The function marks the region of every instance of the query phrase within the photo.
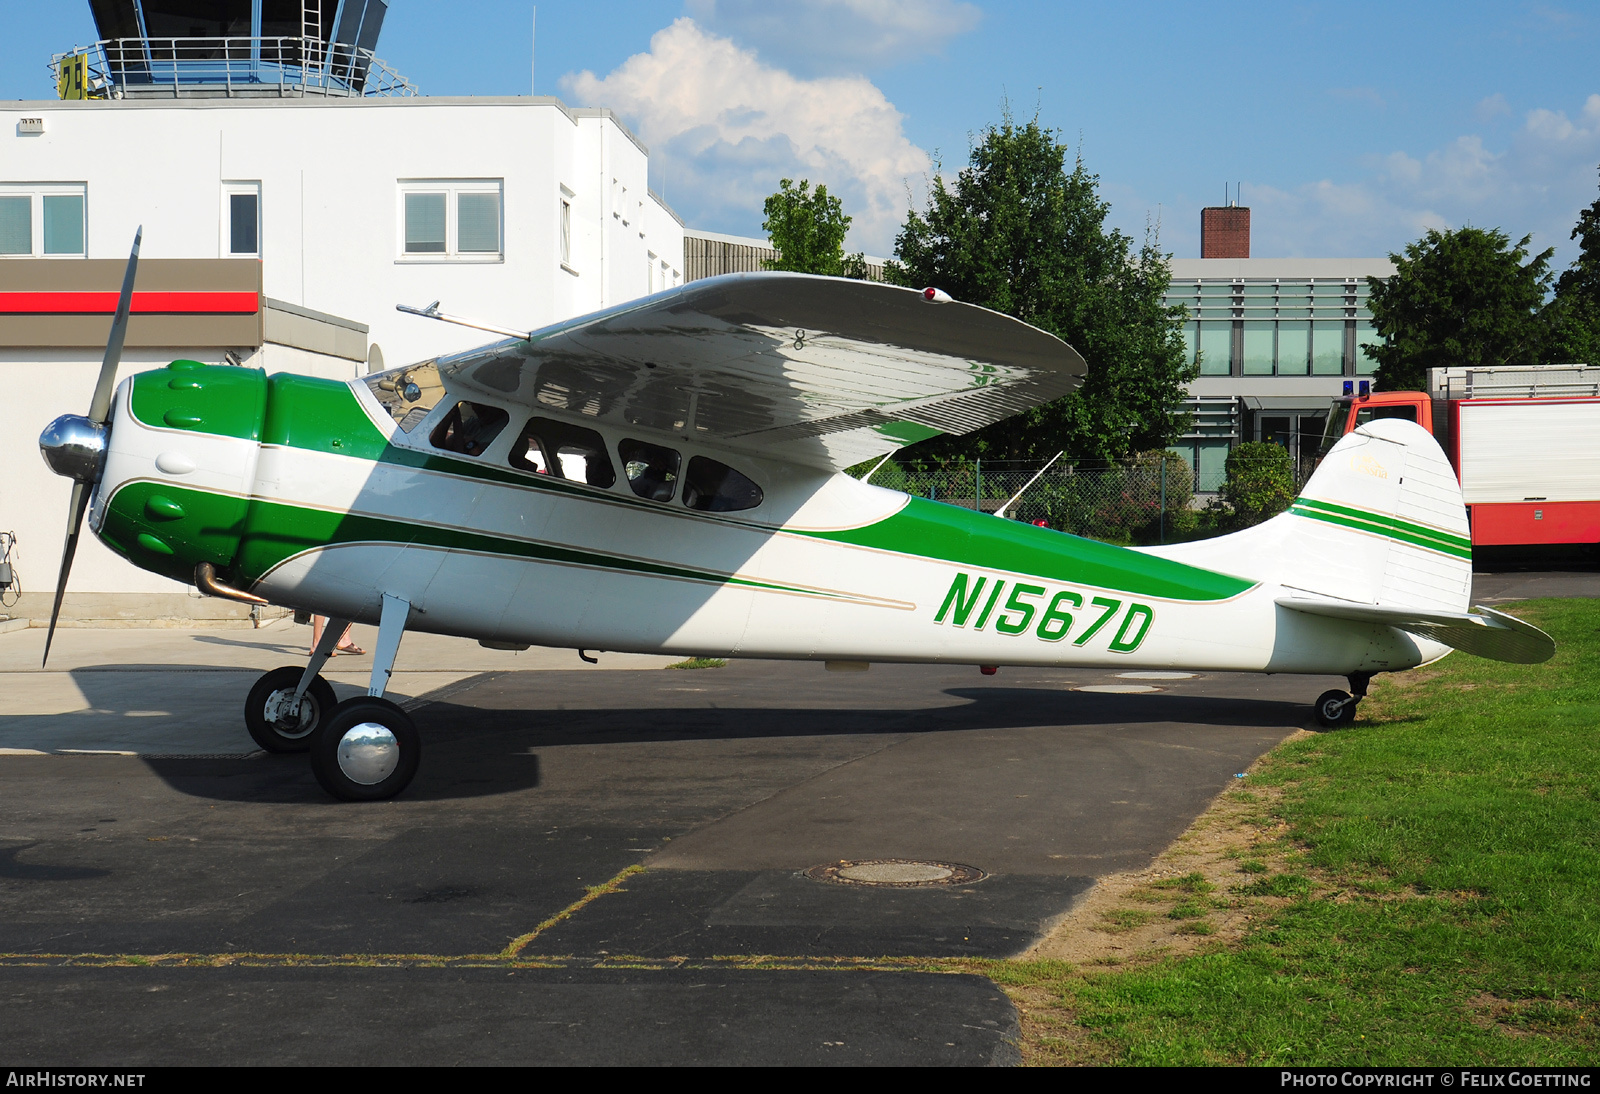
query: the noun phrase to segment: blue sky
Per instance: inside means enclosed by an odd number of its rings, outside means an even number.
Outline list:
[[[857,218],[851,245],[887,254],[908,200],[919,202],[937,164],[952,172],[965,163],[972,135],[1000,117],[1003,106],[1059,130],[1100,179],[1115,224],[1136,235],[1159,216],[1163,247],[1184,258],[1198,255],[1198,210],[1236,183],[1253,211],[1255,255],[1368,256],[1398,250],[1429,226],[1491,225],[1557,248],[1560,266],[1575,252],[1567,237],[1579,209],[1600,193],[1600,5],[1593,3],[1281,3],[1276,5],[969,3],[952,0],[689,0],[683,3],[547,2],[538,4],[536,90],[576,104],[611,106],[652,148],[652,183],[691,225],[739,234],[760,235],[761,200],[784,175],[826,182]],[[430,94],[528,94],[533,4],[506,0],[451,4],[394,0],[378,53]],[[48,96],[48,55],[95,37],[87,3],[0,1],[0,98]]]

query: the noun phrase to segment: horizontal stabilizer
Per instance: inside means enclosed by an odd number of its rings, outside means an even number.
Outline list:
[[[1476,604],[1469,614],[1404,607],[1389,607],[1330,600],[1286,597],[1275,600],[1279,606],[1307,614],[1385,625],[1486,658],[1506,662],[1529,664],[1547,661],[1555,654],[1555,642],[1541,630],[1510,615]]]

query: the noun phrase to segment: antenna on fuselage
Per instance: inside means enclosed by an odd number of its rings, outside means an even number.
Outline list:
[[[520,339],[528,339],[530,332],[525,330],[516,330],[487,323],[478,320],[455,316],[443,313],[438,310],[440,301],[435,300],[424,308],[418,308],[401,304],[396,306],[397,311]]]

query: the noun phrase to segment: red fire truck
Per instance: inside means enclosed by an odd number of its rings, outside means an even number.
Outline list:
[[[1417,422],[1434,434],[1456,471],[1468,507],[1473,545],[1600,544],[1600,367],[1577,365],[1430,369],[1428,392],[1372,392],[1367,381],[1344,381],[1344,396],[1334,402],[1325,432],[1323,452],[1346,433],[1375,418],[1398,417]]]

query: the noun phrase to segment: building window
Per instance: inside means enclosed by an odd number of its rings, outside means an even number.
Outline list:
[[[1242,371],[1244,375],[1272,375],[1274,370],[1274,323],[1270,321],[1256,321],[1246,320],[1243,324],[1243,358]]]
[[[1344,320],[1313,322],[1312,347],[1312,372],[1317,375],[1342,375],[1344,371]]]
[[[503,254],[502,184],[500,180],[418,180],[401,182],[401,253],[403,257],[469,261],[498,260]]]
[[[572,232],[571,215],[572,209],[570,200],[563,198],[560,204],[560,263],[567,268],[572,268],[572,253],[571,246]]]
[[[47,255],[82,255],[85,251],[84,226],[84,199],[82,194],[48,194],[41,197],[43,212],[43,253]]]
[[[259,182],[225,184],[224,189],[227,236],[226,254],[230,256],[257,256],[261,253],[260,240],[260,193]]]
[[[32,210],[33,202],[31,196],[0,195],[0,255],[31,255],[33,251]]]
[[[0,256],[30,257],[37,255],[67,257],[83,257],[86,253],[86,212],[85,187],[81,184],[51,185],[0,184]]]
[[[405,211],[404,250],[406,254],[444,254],[447,249],[447,193],[407,193],[404,198]]]
[[[1306,320],[1280,320],[1278,324],[1277,339],[1278,374],[1303,376],[1308,373],[1310,354],[1310,322]]]
[[[1231,371],[1232,341],[1232,321],[1228,319],[1199,322],[1199,337],[1200,371],[1202,375],[1229,375]]]

